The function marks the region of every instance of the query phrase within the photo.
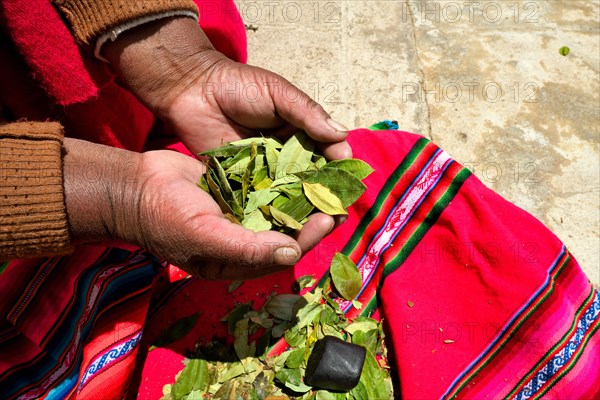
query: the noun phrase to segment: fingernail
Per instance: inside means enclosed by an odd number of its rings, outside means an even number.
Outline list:
[[[344,125],[341,123],[330,118],[327,121],[328,125],[337,131],[347,133],[349,129]]]
[[[298,262],[299,254],[297,250],[292,247],[281,247],[276,249],[273,255],[273,260],[275,264],[284,265],[294,265]]]

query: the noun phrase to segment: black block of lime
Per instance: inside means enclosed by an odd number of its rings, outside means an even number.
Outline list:
[[[316,388],[343,392],[351,390],[358,384],[364,364],[366,354],[366,350],[364,347],[346,342],[334,336],[326,336],[316,342],[307,363],[305,375],[305,383]]]

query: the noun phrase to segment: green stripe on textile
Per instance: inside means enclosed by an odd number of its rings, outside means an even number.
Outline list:
[[[368,227],[378,215],[386,199],[405,173],[413,164],[416,159],[430,142],[428,139],[423,138],[418,140],[392,174],[388,179],[379,193],[373,205],[365,214],[349,240],[342,250],[343,254],[349,256],[359,243],[365,232]],[[320,280],[317,287],[323,287],[328,275],[326,272]]]
[[[551,284],[546,294],[539,299],[539,301],[531,305],[529,311],[527,311],[516,325],[508,331],[505,332],[506,337],[503,339],[501,344],[491,353],[487,356],[485,361],[482,360],[477,368],[463,378],[463,383],[451,392],[448,398],[455,398],[460,391],[467,385],[469,381],[483,369],[504,347],[507,342],[513,337],[516,332],[553,292],[555,285],[555,279],[563,270],[570,261],[570,253],[569,255],[558,270],[553,275],[551,279]]]
[[[418,226],[397,255],[386,264],[381,282],[379,284],[380,288],[384,280],[388,276],[400,267],[412,252],[428,231],[436,222],[439,217],[454,198],[466,180],[471,176],[471,172],[466,168],[462,168],[456,175],[448,188],[445,192],[435,204],[422,223]]]
[[[562,338],[550,349],[543,356],[532,368],[515,386],[507,396],[512,398],[516,393],[519,389],[521,385],[530,379],[539,369],[542,365],[548,362],[548,357],[568,340],[571,333],[576,330],[580,314],[586,309],[593,298],[594,292],[593,289],[590,294],[584,301],[575,313],[572,325]]]
[[[0,264],[0,276],[3,273],[8,266],[9,264],[9,262],[5,262],[5,263]]]
[[[383,204],[402,177],[413,164],[415,160],[422,152],[426,146],[430,141],[422,137],[412,148],[386,182],[377,197],[375,202],[362,219],[348,242],[344,247],[342,251],[344,255],[350,255],[360,241],[368,227],[379,214]]]
[[[596,326],[590,330],[584,341],[582,342],[580,347],[578,351],[573,355],[570,361],[563,371],[556,375],[555,379],[549,382],[546,387],[533,397],[531,398],[535,400],[540,399],[572,369],[577,363],[577,362],[583,353],[589,341],[594,335],[600,327],[600,323],[596,322]]]
[[[360,316],[370,317],[377,309],[378,305],[378,293],[376,293],[365,305],[363,302],[363,306],[360,312]]]

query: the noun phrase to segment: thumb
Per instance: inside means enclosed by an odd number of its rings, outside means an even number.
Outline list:
[[[272,231],[254,232],[231,222],[219,216],[206,216],[202,227],[196,232],[197,244],[201,250],[189,253],[194,255],[187,260],[186,265],[188,272],[200,277],[211,279],[236,279],[253,278],[277,271],[296,264],[302,255],[300,245],[290,237],[284,234]]]
[[[291,124],[304,130],[311,137],[317,141],[325,143],[334,143],[344,141],[348,134],[348,128],[339,122],[332,119],[320,104],[311,99],[308,95],[292,84],[283,77],[277,76],[277,79],[272,78],[264,79],[268,84],[269,92],[277,114]]]

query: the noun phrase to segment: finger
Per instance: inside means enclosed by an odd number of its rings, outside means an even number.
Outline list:
[[[290,237],[284,234],[272,231],[254,232],[244,228],[240,225],[235,224],[224,218],[214,215],[208,215],[201,219],[201,226],[197,226],[196,233],[197,242],[201,247],[200,255],[205,259],[227,265],[235,265],[250,266],[255,269],[276,265],[284,267],[295,265],[300,258],[302,253],[300,245]]]
[[[348,142],[344,140],[344,141],[339,142],[331,144],[323,143],[319,144],[318,147],[322,154],[329,160],[334,160],[341,159],[352,158],[353,153],[351,148]]]
[[[335,224],[334,218],[324,213],[315,213],[309,217],[309,219],[298,234],[296,238],[304,254],[305,253],[318,244],[322,238],[326,236],[334,228]]]
[[[308,135],[317,141],[329,143],[338,142],[344,140],[348,133],[348,128],[342,124],[330,118],[326,111],[320,105],[299,89],[283,78],[275,75],[275,77],[268,77],[264,80],[269,83],[269,93],[273,101],[277,114],[290,123],[306,131]]]

